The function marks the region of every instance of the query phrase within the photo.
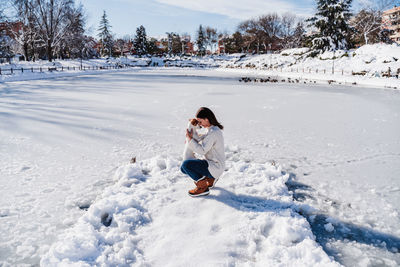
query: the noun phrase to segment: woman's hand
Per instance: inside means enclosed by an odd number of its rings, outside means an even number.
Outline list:
[[[193,129],[189,131],[190,130],[186,129],[186,136],[189,140],[190,141],[193,137]]]

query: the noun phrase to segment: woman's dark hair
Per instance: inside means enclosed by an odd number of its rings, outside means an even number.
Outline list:
[[[214,114],[209,108],[205,107],[201,107],[197,112],[196,114],[196,118],[206,119],[207,118],[211,125],[217,126],[218,127],[222,130],[224,128],[217,120]]]

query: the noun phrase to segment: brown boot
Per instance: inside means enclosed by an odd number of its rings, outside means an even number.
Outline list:
[[[204,179],[197,181],[196,186],[196,188],[191,190],[188,192],[190,196],[194,197],[208,195],[209,193],[208,184],[205,177],[205,179]]]
[[[206,177],[205,180],[207,181],[208,187],[209,188],[213,188],[215,185],[217,181],[217,179],[213,178]]]

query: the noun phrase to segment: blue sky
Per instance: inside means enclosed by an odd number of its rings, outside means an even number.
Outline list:
[[[217,28],[220,32],[225,31],[229,33],[233,33],[240,22],[253,17],[272,12],[276,12],[281,15],[286,12],[290,12],[298,16],[307,17],[315,14],[316,0],[81,0],[87,14],[87,26],[89,27],[88,34],[96,36],[99,22],[104,10],[105,10],[112,26],[112,30],[116,37],[122,37],[125,35],[134,35],[138,26],[143,25],[146,29],[147,35],[157,37],[164,36],[165,32],[188,33],[194,38],[196,30],[200,24]],[[360,3],[376,3],[377,0],[353,0],[353,6],[356,10]],[[396,1],[400,5],[400,0]]]
[[[314,0],[205,0],[106,0],[81,0],[88,18],[87,23],[90,35],[96,35],[99,22],[104,10],[106,11],[113,31],[117,38],[127,34],[134,35],[137,27],[143,25],[146,29],[147,35],[157,37],[165,35],[165,32],[189,33],[193,37],[196,30],[200,24],[217,28],[220,31],[226,31],[229,33],[233,33],[239,23],[245,19],[272,12],[276,12],[281,14],[285,12],[290,12],[300,15],[307,16],[314,13]]]

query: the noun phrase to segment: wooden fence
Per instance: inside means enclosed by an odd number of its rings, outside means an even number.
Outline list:
[[[127,68],[130,66],[124,65],[114,65],[112,66],[82,66],[74,67],[76,66],[69,67],[71,66],[63,67],[65,66],[58,67],[54,66],[46,67],[39,67],[33,68],[35,67],[27,68],[0,68],[0,75],[11,75],[18,72],[25,73],[43,72],[64,71],[72,71],[79,70],[83,71],[88,70],[103,70],[116,69]]]
[[[273,68],[268,68],[268,70],[271,70],[279,72],[304,73],[329,74],[336,75],[334,74],[345,75],[350,75],[354,76],[356,75],[360,76],[364,76],[368,74],[366,71],[360,71],[346,70],[340,69],[342,70],[332,69],[321,69],[315,68],[317,69],[307,68],[283,68],[275,67]],[[377,77],[394,77],[399,78],[400,74],[400,68],[396,71],[392,71],[389,67],[388,70],[384,72],[383,72],[372,74],[374,76],[377,74],[376,78]]]

